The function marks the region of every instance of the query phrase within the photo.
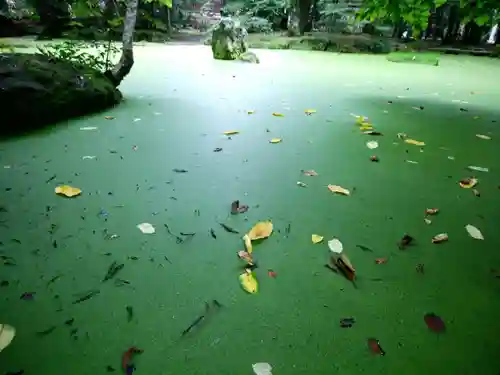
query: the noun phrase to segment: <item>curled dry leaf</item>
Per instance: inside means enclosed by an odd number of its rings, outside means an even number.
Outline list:
[[[312,170],[302,170],[302,173],[306,176],[318,176],[318,173],[316,171]]]
[[[349,190],[337,185],[328,185],[327,187],[331,192],[339,194],[348,196],[350,195],[350,191]]]
[[[484,140],[491,140],[491,137],[487,136],[488,135],[476,134],[476,138],[477,137]]]
[[[272,234],[273,230],[273,225],[271,221],[262,221],[264,222],[259,222],[256,224],[254,226],[247,234],[251,240],[255,240],[264,239],[268,237]]]
[[[242,250],[238,252],[238,257],[246,262],[246,263],[250,265],[250,266],[254,264],[253,262],[253,258],[252,258],[251,254],[246,251],[245,251]]]
[[[398,133],[397,135],[398,139],[402,139],[402,140],[407,138],[407,134],[405,133]]]
[[[269,142],[269,143],[276,144],[282,142],[282,139],[280,138],[272,138]]]
[[[471,178],[466,178],[459,181],[459,186],[463,188],[472,188],[478,184],[478,179],[474,178],[475,177],[469,177]]]
[[[387,263],[387,258],[376,258],[375,261],[376,264],[383,264]]]
[[[467,169],[474,171],[485,172],[489,172],[489,169],[484,167],[474,166],[468,166]]]
[[[465,226],[465,228],[468,233],[472,238],[480,240],[484,240],[484,237],[479,229],[472,225],[469,224]]]
[[[370,149],[374,149],[378,147],[378,142],[376,141],[368,141],[366,144],[366,146]]]
[[[429,225],[433,222],[429,219],[427,218],[426,218],[424,218],[424,222]]]
[[[299,181],[297,181],[297,186],[301,187],[305,187],[304,188],[308,186],[304,183]]]
[[[333,238],[332,240],[328,241],[328,246],[331,251],[337,254],[341,254],[343,251],[343,245],[340,240],[336,239],[338,238]]]
[[[62,186],[57,186],[55,189],[55,193],[59,195],[62,195],[68,197],[74,197],[80,195],[82,191],[78,188],[67,185],[60,185]]]
[[[252,240],[259,240],[267,238],[272,234],[273,230],[273,225],[271,221],[264,221],[256,223],[251,229],[248,233],[243,236],[243,240],[245,244],[246,251],[251,254],[253,251]]]
[[[413,139],[404,139],[405,143],[414,145],[419,146],[425,146],[425,142],[418,141]]]
[[[104,116],[104,119],[111,120],[115,118],[114,116]]]
[[[239,131],[235,130],[230,130],[228,131],[224,131],[224,135],[228,136],[233,135],[239,134]]]
[[[429,208],[431,209],[426,209],[425,212],[426,215],[434,215],[438,213],[439,211],[439,209],[437,208]]]
[[[246,269],[244,273],[240,274],[239,279],[241,285],[243,289],[247,292],[251,294],[253,294],[257,293],[258,289],[258,283],[253,272],[250,271],[252,270]]]
[[[442,233],[437,235],[432,238],[432,243],[436,243],[434,244],[441,243],[449,240],[447,239],[449,238],[447,233]]]
[[[379,162],[379,158],[375,155],[372,155],[370,158],[371,161],[374,162]]]
[[[252,365],[252,368],[255,374],[256,375],[272,375],[272,366],[268,363],[256,363]]]
[[[147,234],[153,234],[155,233],[155,229],[153,225],[149,223],[140,223],[142,224],[138,224],[137,227],[142,233]]]
[[[275,117],[284,117],[284,114],[275,112],[274,112],[271,114]]]
[[[314,109],[308,109],[304,110],[304,112],[306,115],[310,115],[315,113],[318,112]]]
[[[5,324],[0,324],[0,352],[7,347],[11,343],[15,336],[16,332],[15,328],[9,325]]]
[[[313,244],[321,243],[323,241],[324,237],[316,234],[312,234],[311,239]]]

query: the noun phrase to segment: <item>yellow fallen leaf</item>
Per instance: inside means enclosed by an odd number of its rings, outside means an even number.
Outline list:
[[[313,244],[315,244],[319,243],[323,241],[324,237],[316,234],[312,234],[311,239]]]
[[[373,126],[369,125],[362,125],[360,128],[361,131],[373,130]]]
[[[419,146],[425,146],[425,142],[418,141],[413,139],[404,139],[405,143],[414,145]]]
[[[67,197],[72,197],[77,196],[81,194],[81,189],[74,187],[73,187],[66,185],[60,185],[62,186],[57,186],[55,189],[55,193],[61,195],[63,195]]]
[[[254,275],[251,271],[247,270],[244,273],[240,274],[239,279],[241,285],[245,291],[251,294],[253,294],[257,293],[258,289],[258,283]]]
[[[310,115],[317,112],[316,111],[315,109],[307,109],[304,111],[306,115]]]
[[[272,115],[276,117],[284,117],[284,114],[273,112]]]
[[[269,141],[269,142],[273,144],[279,143],[283,140],[280,138],[274,138]]]
[[[246,234],[243,237],[244,245],[245,243],[245,248],[248,254],[252,254],[253,250],[253,248],[250,237]]]
[[[350,195],[350,191],[340,186],[336,185],[328,185],[328,189],[332,192],[335,193],[349,196]]]
[[[247,113],[247,114],[251,115],[249,114],[252,114],[256,112],[253,110],[248,110]]]
[[[264,222],[259,222],[253,226],[251,230],[247,233],[247,235],[252,241],[255,240],[264,239],[268,237],[272,234],[273,229],[273,225],[271,221],[262,221]]]
[[[226,131],[225,130],[224,135],[232,135],[239,134],[239,131],[235,130],[229,130],[231,131]]]

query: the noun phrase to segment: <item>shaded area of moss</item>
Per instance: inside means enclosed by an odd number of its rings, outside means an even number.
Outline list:
[[[439,53],[425,52],[393,52],[387,55],[387,60],[393,62],[402,62],[409,63],[424,64],[438,66],[439,62],[440,55]]]
[[[282,49],[303,50],[350,53],[389,53],[393,48],[393,44],[389,39],[365,34],[359,35],[352,35],[321,33],[310,33],[304,36],[292,37],[280,34],[250,34],[246,40],[250,48],[275,49]],[[210,38],[204,44],[210,44]]]
[[[110,107],[120,102],[122,98],[120,91],[100,72],[84,67],[79,67],[64,61],[52,61],[48,57],[36,54],[8,53],[0,55],[0,101],[5,112],[0,123],[0,133],[5,134],[11,134],[41,127],[72,118],[100,111]]]

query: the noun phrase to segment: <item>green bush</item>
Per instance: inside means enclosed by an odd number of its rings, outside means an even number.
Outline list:
[[[256,17],[251,17],[244,20],[243,19],[242,25],[247,29],[248,33],[270,33],[273,31],[271,22],[264,18]]]
[[[113,61],[120,50],[110,42],[103,42],[95,41],[91,42],[75,41],[63,41],[65,42],[51,44],[37,47],[39,53],[55,61],[67,61],[78,67],[87,67],[102,72],[109,70],[113,64]]]

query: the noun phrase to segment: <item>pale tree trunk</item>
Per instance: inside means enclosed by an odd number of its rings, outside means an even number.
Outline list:
[[[134,63],[133,48],[133,38],[137,16],[138,0],[128,0],[126,14],[125,13],[122,41],[122,54],[120,60],[112,70],[107,74],[116,86],[119,86],[122,81],[129,73]]]

